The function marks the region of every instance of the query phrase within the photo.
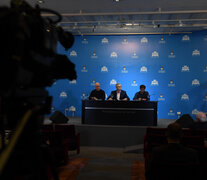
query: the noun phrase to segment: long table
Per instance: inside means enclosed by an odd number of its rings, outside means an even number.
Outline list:
[[[157,101],[146,101],[148,102],[142,101],[101,101],[87,100],[83,100],[82,103],[82,124],[104,125],[121,125],[142,126],[157,126]]]

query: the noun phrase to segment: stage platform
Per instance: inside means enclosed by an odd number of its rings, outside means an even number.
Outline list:
[[[81,136],[80,138],[81,140],[81,146],[102,147],[113,147],[129,149],[134,147],[138,148],[137,147],[141,148],[143,147],[144,137],[146,130],[147,126],[121,126],[115,125],[117,126],[107,125],[93,125],[81,124],[81,117],[68,117],[69,119],[68,123],[70,124],[74,124],[76,127],[76,132],[80,132]],[[162,119],[158,119],[158,126],[156,127],[165,127],[170,123],[175,121],[176,120]],[[46,119],[45,117],[45,123],[49,123],[50,122],[47,117]]]

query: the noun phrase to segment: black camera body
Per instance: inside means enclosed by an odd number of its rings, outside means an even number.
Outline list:
[[[1,84],[0,93],[0,139],[1,143],[0,152],[4,151],[8,145],[5,142],[5,133],[8,129],[11,133],[11,138],[16,132],[28,111],[33,110],[37,107],[38,111],[35,111],[24,127],[21,131],[21,136],[18,140],[12,154],[7,163],[7,167],[4,168],[5,173],[0,172],[0,179],[14,179],[19,172],[28,174],[33,179],[45,179],[44,172],[42,175],[42,170],[44,162],[43,151],[40,147],[42,146],[40,129],[44,119],[44,114],[50,113],[52,98],[48,94],[46,87],[50,86],[58,79],[66,79],[73,80],[77,78],[74,64],[70,61],[66,55],[57,54],[56,51],[58,41],[64,46],[67,51],[73,44],[74,38],[72,34],[64,30],[56,24],[62,19],[60,14],[52,10],[40,8],[40,6],[32,7],[23,0],[11,0],[11,7],[0,7],[0,80]],[[55,14],[58,20],[48,18],[44,18],[40,15],[45,12]]]
[[[24,106],[28,106],[28,109],[39,103],[42,104],[48,96],[45,87],[50,86],[58,79],[67,79],[72,80],[77,78],[74,64],[70,61],[66,55],[57,54],[56,51],[58,40],[67,50],[71,47],[74,41],[73,34],[66,32],[57,24],[61,19],[61,15],[54,11],[46,9],[41,9],[38,5],[34,8],[25,2],[23,0],[19,5],[12,2],[10,8],[6,7],[0,7],[0,50],[0,80],[1,84],[0,95],[5,103],[3,112],[10,115],[11,110],[15,110],[24,112],[27,108]],[[57,20],[41,17],[42,12],[47,12],[55,14],[57,16]]]

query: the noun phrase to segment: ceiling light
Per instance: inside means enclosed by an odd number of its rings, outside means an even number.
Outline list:
[[[180,19],[179,21],[179,26],[182,27],[183,25],[182,21]]]
[[[119,2],[121,0],[112,0],[115,2]]]
[[[39,4],[43,4],[44,2],[44,0],[39,0],[37,1]]]
[[[157,26],[154,21],[155,20],[152,21],[153,27],[154,28],[158,27]]]
[[[124,25],[128,26],[132,26],[134,24],[131,23],[127,23]]]

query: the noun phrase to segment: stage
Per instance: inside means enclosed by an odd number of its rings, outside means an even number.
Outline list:
[[[147,126],[126,126],[120,125],[122,126],[115,125],[117,126],[111,125],[93,125],[81,124],[82,120],[81,121],[81,117],[68,117],[69,119],[68,123],[70,124],[74,124],[76,127],[76,132],[80,132],[81,136],[80,138],[81,140],[81,146],[102,147],[109,147],[126,148],[135,147],[139,146],[140,147],[143,145],[144,137]],[[158,126],[156,127],[166,127],[167,125],[176,120],[168,119],[158,119]],[[50,121],[46,117],[44,123],[49,123]]]

